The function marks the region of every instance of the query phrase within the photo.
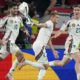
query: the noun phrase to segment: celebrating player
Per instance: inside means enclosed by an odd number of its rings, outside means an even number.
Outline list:
[[[29,10],[28,4],[26,2],[22,2],[19,6],[19,8],[18,9],[20,14],[19,14],[21,17],[25,26],[27,24],[32,24],[32,23],[31,19],[28,14]],[[9,71],[7,76],[9,77],[9,80],[12,80],[13,78],[13,76],[12,75],[19,63],[18,64],[17,58],[13,63]],[[26,35],[30,37],[29,33],[28,32],[27,30]],[[21,25],[20,24],[20,26],[21,26]],[[25,29],[25,28],[24,27],[24,29]],[[25,31],[24,30],[24,32],[25,32]]]
[[[66,24],[67,25],[64,24],[61,28],[55,35],[54,37],[56,38],[57,37],[62,33],[65,31],[67,31],[69,35],[66,41],[65,46],[65,53],[64,51],[65,54],[62,60],[60,61],[61,60],[56,60],[52,62],[50,62],[50,65],[57,66],[64,66],[67,62],[68,64],[68,62],[70,59],[74,59],[75,61],[75,68],[77,76],[77,80],[80,80],[80,6],[75,6],[73,10],[74,16],[73,14],[73,19],[69,20]]]
[[[51,35],[53,31],[54,27],[58,20],[59,16],[58,12],[54,11],[56,12],[51,13],[51,15],[49,19],[49,20],[44,23],[36,24],[35,25],[41,28],[38,34],[37,38],[33,44],[32,48],[33,48],[35,54],[35,58],[37,62],[34,62],[27,60],[25,62],[20,64],[20,68],[24,65],[28,64],[40,69],[39,75],[38,76],[38,80],[42,80],[46,72],[46,68],[47,69],[49,64],[47,59],[47,55],[45,49],[46,45],[49,44],[51,49],[52,49],[53,52],[55,57],[57,58],[58,56],[58,52],[54,49],[52,45],[51,41],[50,37],[51,39]]]
[[[1,27],[4,26],[6,27],[6,32],[2,40],[1,41],[2,46],[1,44],[0,57],[0,61],[1,61],[9,55],[9,53],[14,53],[17,58],[18,59],[14,62],[14,66],[19,63],[25,61],[24,57],[21,51],[15,43],[15,41],[19,33],[20,26],[22,25],[21,30],[25,33],[26,33],[27,36],[28,34],[28,33],[26,29],[24,29],[22,21],[22,19],[19,15],[18,12],[19,14],[18,7],[16,4],[12,4],[10,7],[10,14],[6,17],[4,17],[4,18],[0,20],[0,25]],[[11,76],[10,78],[11,75],[9,74],[6,76],[10,79],[8,80],[12,80]]]

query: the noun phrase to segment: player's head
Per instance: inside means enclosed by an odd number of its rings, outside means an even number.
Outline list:
[[[11,4],[10,9],[10,13],[13,15],[17,15],[19,11],[18,10],[18,5],[16,3],[12,3],[14,4]]]
[[[51,11],[50,18],[51,19],[53,23],[57,23],[59,18],[59,13],[56,11],[52,12]]]
[[[74,6],[73,11],[74,15],[76,18],[80,18],[80,5],[76,5],[78,6]]]
[[[27,16],[29,12],[29,8],[27,3],[25,2],[24,2],[20,4],[19,7],[19,11],[22,15]]]

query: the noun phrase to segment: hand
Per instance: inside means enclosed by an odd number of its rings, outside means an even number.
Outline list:
[[[54,50],[53,53],[55,58],[59,58],[58,51]]]

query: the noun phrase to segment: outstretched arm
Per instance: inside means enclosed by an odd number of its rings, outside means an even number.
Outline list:
[[[42,27],[46,27],[48,26],[44,23],[41,23],[37,24],[32,24],[40,28]]]
[[[67,31],[69,23],[65,24],[63,24],[61,28],[59,28],[61,29],[57,31],[53,31],[54,36],[52,36],[52,38],[56,38],[60,36],[62,34],[68,34],[68,31]]]
[[[56,38],[60,36],[62,34],[68,34],[68,32],[67,31],[57,30],[59,31],[55,31],[52,33],[55,35],[50,38]]]

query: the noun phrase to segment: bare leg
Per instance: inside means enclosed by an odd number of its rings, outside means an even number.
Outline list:
[[[52,66],[63,66],[69,62],[71,60],[69,58],[64,56],[62,60],[56,60],[49,62],[49,65]]]
[[[41,69],[38,76],[38,80],[43,80],[44,77],[46,72],[46,69]]]
[[[17,51],[16,54],[17,59],[16,59],[12,65],[12,66],[9,71],[7,75],[7,78],[10,80],[14,80],[12,75],[15,70],[19,64],[21,62],[25,61],[24,56],[21,51]]]
[[[76,54],[72,54],[72,56],[75,61],[75,69],[77,76],[77,80],[80,80],[80,53],[74,53]]]

